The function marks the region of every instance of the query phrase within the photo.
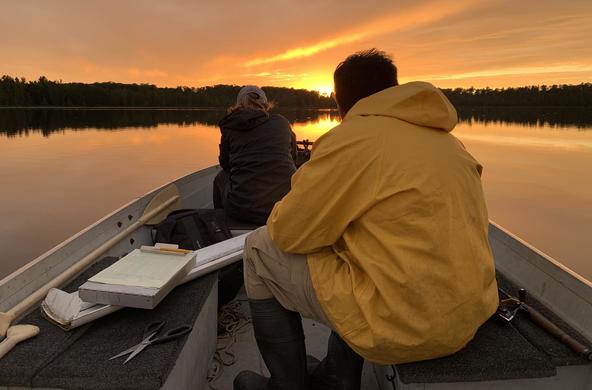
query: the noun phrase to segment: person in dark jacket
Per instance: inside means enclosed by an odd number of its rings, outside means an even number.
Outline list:
[[[268,113],[271,106],[263,90],[255,86],[245,86],[239,92],[236,103],[219,123],[221,135],[219,162],[223,170],[218,174],[214,182],[214,208],[224,208],[228,216],[241,221],[261,225],[265,224],[274,204],[289,192],[291,175],[296,171],[295,163],[296,145],[295,136],[287,119],[280,115]]]

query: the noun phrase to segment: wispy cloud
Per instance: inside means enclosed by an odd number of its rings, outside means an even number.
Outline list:
[[[371,33],[359,33],[351,35],[327,40],[308,46],[291,49],[283,53],[267,57],[255,58],[245,63],[247,67],[291,60],[311,56],[323,51],[339,46],[358,41],[366,37],[371,35]]]
[[[413,78],[416,79],[432,81],[441,80],[458,80],[485,77],[496,77],[503,76],[526,75],[545,74],[560,73],[592,72],[592,65],[578,64],[562,64],[564,65],[544,66],[518,67],[496,69],[492,69],[452,74],[438,74],[414,76]]]
[[[73,2],[69,0],[54,0],[50,2],[15,1],[6,3],[0,15],[0,73],[35,79],[40,76],[67,81],[109,81],[156,84],[161,86],[231,84],[255,84],[331,90],[333,69],[347,54],[367,47],[376,47],[393,54],[402,79],[421,78],[432,80],[441,87],[474,86],[502,86],[551,83],[578,83],[592,79],[592,54],[590,50],[592,13],[589,0],[550,1],[528,0],[510,2],[506,0],[374,0],[367,2],[352,0],[301,1],[297,0],[238,2],[175,1],[134,3],[109,0],[98,2]],[[265,23],[245,28],[241,21],[260,18],[264,14],[274,14]],[[20,39],[12,39],[16,30]]]
[[[299,78],[306,77],[309,73],[299,73],[297,74],[280,71],[265,71],[267,72],[252,73],[248,73],[243,76],[250,77],[265,78],[269,79],[278,80],[283,80],[287,81],[292,80]]]
[[[249,67],[297,59],[312,56],[324,51],[340,46],[349,44],[373,37],[406,29],[411,27],[416,28],[424,24],[431,23],[451,15],[459,13],[475,6],[475,2],[465,1],[459,1],[453,3],[442,1],[428,3],[419,5],[407,10],[400,10],[394,14],[381,18],[359,26],[354,31],[346,32],[339,36],[325,39],[314,44],[292,48],[281,53],[268,56],[257,57],[249,60],[243,66]]]

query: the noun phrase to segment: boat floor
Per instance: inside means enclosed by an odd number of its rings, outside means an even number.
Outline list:
[[[145,326],[152,321],[165,319],[171,323],[194,323],[209,295],[216,287],[215,276],[211,275],[176,288],[154,310],[126,309],[69,332],[64,332],[41,317],[39,309],[32,312],[21,321],[40,326],[44,335],[19,344],[11,353],[0,361],[0,387],[11,386],[66,388],[121,388],[135,389],[160,388],[165,381],[184,344],[182,340],[172,343],[164,343],[147,349],[142,355],[127,366],[108,359],[132,341],[139,339]],[[475,388],[475,382],[481,382],[485,386],[499,380],[538,380],[556,384],[564,380],[572,384],[563,388],[591,389],[592,383],[592,369],[589,361],[584,361],[563,344],[540,329],[523,315],[518,315],[513,327],[493,319],[487,322],[472,342],[460,352],[445,358],[397,366],[397,380],[404,384],[427,384],[469,382],[465,388]],[[232,382],[237,372],[248,369],[267,375],[266,370],[258,351],[249,322],[236,333],[236,341],[228,352],[235,355],[234,365],[225,366],[211,389],[232,389]],[[329,329],[313,321],[303,320],[308,353],[320,359],[324,358]],[[379,389],[379,379],[384,383],[385,375],[380,366],[365,363],[362,389]],[[66,287],[64,291],[74,291],[92,275],[114,262],[116,258],[105,258],[87,270]],[[539,304],[531,297],[528,303],[576,338],[585,341],[559,318]],[[243,290],[234,301],[238,313],[248,320],[249,312],[246,297]],[[514,296],[518,287],[498,275],[498,284]],[[218,347],[227,347],[228,340],[218,338]],[[212,326],[210,333],[200,336],[210,341],[215,331]],[[571,369],[570,374],[562,376],[565,368]],[[224,360],[231,359],[232,355],[224,353]],[[207,352],[202,348],[199,352],[201,357]],[[201,380],[204,375],[193,372]]]
[[[548,383],[543,380],[548,377],[551,381],[565,380],[557,376],[566,366],[581,367],[580,371],[574,371],[570,376],[583,376],[578,380],[589,384],[592,378],[585,377],[592,375],[591,363],[583,360],[563,344],[536,326],[523,315],[519,315],[511,327],[494,317],[487,321],[467,347],[455,354],[444,358],[421,362],[398,365],[396,369],[396,377],[402,384],[437,383],[466,383],[470,387],[479,382],[485,385],[497,382],[521,380],[524,386],[532,379],[536,383]],[[216,380],[210,383],[212,389],[232,389],[232,381],[240,371],[249,370],[270,376],[256,346],[252,327],[249,321],[236,334],[235,342],[230,351],[235,357],[234,364],[223,367]],[[306,341],[307,353],[321,360],[326,355],[326,345],[330,330],[325,326],[309,319],[303,319]],[[364,368],[361,388],[370,390],[381,389],[387,372],[384,367],[366,363]],[[531,298],[530,304],[582,342],[586,341],[551,312]],[[244,288],[233,302],[237,311],[245,319],[251,319]],[[498,273],[498,285],[513,294],[517,293],[517,286]],[[228,339],[218,338],[218,349],[221,350],[228,345]],[[225,355],[228,360],[232,355]]]
[[[174,368],[191,334],[196,338],[190,343],[195,348],[201,348],[201,354],[209,354],[199,337],[215,337],[215,326],[198,329],[195,325],[202,314],[212,316],[211,320],[200,322],[206,324],[215,321],[215,297],[211,292],[216,291],[217,279],[215,273],[177,287],[153,310],[127,308],[116,312],[85,325],[66,332],[43,318],[40,310],[34,310],[25,316],[20,322],[40,327],[40,336],[19,343],[11,352],[0,360],[0,389],[26,388],[79,389],[103,390],[108,389],[125,389],[132,390],[161,389],[173,375]],[[194,324],[196,332],[169,342],[155,345],[146,349],[126,366],[121,359],[110,360],[111,357],[142,339],[143,330],[153,321],[167,321],[170,327],[175,324]],[[91,276],[104,269],[119,259],[107,256],[89,268],[62,289],[68,292],[74,291]],[[205,383],[207,357],[203,358],[203,372],[199,373],[194,368],[194,375],[200,375],[195,382]],[[195,356],[193,360],[198,360],[202,356]]]
[[[210,383],[210,390],[230,390],[235,376],[243,370],[250,370],[266,376],[270,376],[257,348],[251,323],[249,321],[236,334],[236,341],[232,346],[230,352],[234,354],[235,364],[223,367],[219,374],[218,378]],[[324,325],[309,319],[303,318],[303,327],[305,332],[307,353],[321,360],[325,357],[327,348],[327,341],[331,330]],[[373,371],[373,365],[365,363],[362,378],[362,389],[373,390],[380,389]],[[247,298],[243,288],[232,302],[243,317],[250,320]],[[218,349],[221,350],[228,345],[228,339],[218,339]],[[226,359],[232,356],[226,355]]]

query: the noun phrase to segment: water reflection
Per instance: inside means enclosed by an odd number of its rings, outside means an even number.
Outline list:
[[[218,110],[30,110],[0,109],[0,215],[6,223],[0,224],[0,246],[3,250],[0,278],[27,262],[118,207],[154,188],[182,176],[217,163],[219,131],[216,125],[226,112]],[[491,218],[584,276],[592,280],[592,250],[588,244],[592,215],[592,133],[592,115],[570,110],[572,114],[546,114],[489,112],[472,110],[460,113],[461,122],[453,132],[485,167],[483,180]],[[281,110],[282,114],[290,120],[299,139],[315,140],[340,122],[335,110]]]
[[[12,136],[26,136],[32,133],[39,132],[45,136],[68,130],[78,131],[87,129],[110,130],[120,130],[128,128],[137,128],[152,129],[160,125],[194,126],[199,125],[215,126],[226,113],[221,109],[20,109],[0,108],[0,135]],[[592,128],[592,116],[589,109],[581,108],[513,108],[462,108],[458,110],[460,122],[470,124],[493,124],[497,125],[510,124],[518,124],[530,127],[577,128],[583,131]],[[287,117],[304,138],[314,139],[339,123],[339,117],[336,110],[325,110],[305,109],[293,110],[275,110]]]
[[[119,130],[131,128],[153,129],[160,125],[193,126],[197,125],[216,126],[222,117],[226,114],[225,110],[219,109],[4,109],[0,108],[0,133],[9,137],[20,136],[26,136],[38,132],[46,136],[67,130],[79,131],[88,129],[99,130]],[[338,113],[334,110],[298,109],[300,110],[275,110],[294,123],[307,127],[311,130],[310,137],[315,138],[320,135],[317,131],[310,128],[310,124],[321,121],[327,124],[321,128],[328,130],[328,126],[337,124]]]
[[[557,260],[588,279],[592,281],[592,249],[589,244],[590,228],[592,222],[592,131],[583,131],[575,126],[558,129],[548,126],[527,126],[509,123],[481,122],[463,122],[452,131],[463,143],[469,152],[484,165],[483,182],[490,218]]]
[[[297,135],[298,139],[307,139],[313,141],[340,123],[340,118],[336,112],[327,112],[325,113],[320,113],[315,119],[311,119],[305,122],[297,122],[293,124],[293,130]]]
[[[592,128],[592,116],[589,108],[585,107],[574,108],[566,107],[498,107],[476,108],[458,108],[459,120],[470,124],[474,122],[481,123],[502,123],[517,124],[536,127],[549,127],[562,128],[567,127],[585,130]]]
[[[522,146],[534,148],[561,149],[567,150],[592,149],[592,132],[574,127],[564,126],[560,128],[547,125],[528,126],[504,122],[486,122],[466,121],[459,124],[454,130],[453,134],[465,141],[472,141],[493,144],[500,146]]]

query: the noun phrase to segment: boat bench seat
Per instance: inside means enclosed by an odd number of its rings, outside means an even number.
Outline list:
[[[475,337],[465,348],[453,355],[443,358],[420,362],[397,365],[395,369],[398,381],[403,384],[490,381],[548,377],[556,375],[557,368],[561,366],[586,365],[591,363],[575,354],[572,350],[540,328],[529,319],[526,313],[520,312],[511,325],[494,315],[479,329]],[[538,302],[527,299],[528,303],[568,333],[582,342],[586,341],[571,328]],[[517,287],[504,277],[498,274],[498,285],[506,291],[517,296]]]
[[[227,226],[234,236],[240,235],[256,229],[263,225],[250,223],[235,219],[225,214],[225,221]]]
[[[186,324],[194,324],[212,292],[216,289],[217,275],[214,273],[176,287],[154,310],[126,308],[67,332],[43,319],[38,308],[26,316],[19,323],[33,324],[40,328],[40,335],[18,345],[0,361],[0,388],[7,386],[54,388],[113,389],[160,389],[165,383],[175,364],[188,336],[170,342],[150,346],[126,365],[122,364],[125,358],[109,360],[110,357],[141,341],[145,327],[152,321],[167,321],[164,330]],[[115,262],[118,258],[106,257],[95,264],[63,289],[69,292],[74,291],[91,276]],[[197,329],[203,337],[207,337],[206,329]],[[215,326],[213,326],[213,334],[208,336],[215,340]]]
[[[228,227],[231,231],[247,231],[254,230],[263,225],[254,224],[237,220],[232,218],[228,216],[226,216],[226,223]]]

